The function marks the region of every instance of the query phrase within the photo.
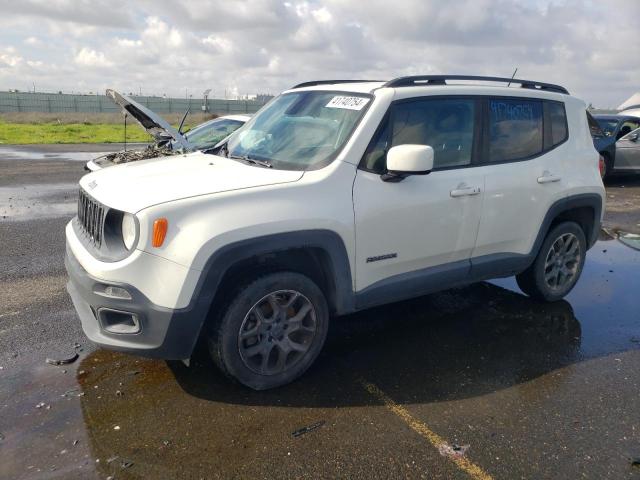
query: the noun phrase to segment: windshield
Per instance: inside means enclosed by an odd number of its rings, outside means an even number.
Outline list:
[[[611,119],[595,118],[603,131],[604,135],[608,137],[614,135],[616,130],[619,123],[618,119]]]
[[[349,93],[312,91],[283,94],[275,99],[263,109],[240,131],[229,139],[226,147],[227,157],[265,161],[275,168],[301,170],[320,168],[330,163],[337,155],[353,131],[371,99],[370,95]]]
[[[214,146],[242,126],[244,122],[228,119],[215,119],[195,127],[185,134],[186,139],[198,150],[209,148]]]

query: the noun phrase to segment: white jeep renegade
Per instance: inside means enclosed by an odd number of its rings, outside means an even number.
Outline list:
[[[583,269],[586,252],[596,242],[603,214],[604,192],[583,103],[559,86],[524,80],[458,76],[422,76],[383,81],[319,81],[298,85],[275,98],[230,138],[209,151],[125,164],[86,175],[80,182],[78,214],[66,227],[68,289],[87,336],[95,343],[109,348],[167,359],[189,359],[199,337],[205,339],[213,359],[224,373],[253,389],[267,389],[291,382],[313,364],[324,343],[330,317],[491,278],[515,275],[523,292],[548,302],[560,299],[574,287]]]

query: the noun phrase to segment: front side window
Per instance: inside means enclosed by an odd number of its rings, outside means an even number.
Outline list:
[[[372,100],[371,96],[363,94],[319,91],[304,91],[284,94],[276,98],[258,113],[240,130],[231,136],[225,148],[227,157],[249,161],[256,160],[265,165],[283,169],[304,170],[319,168],[328,164],[336,157],[350,136]]]
[[[540,154],[543,150],[543,126],[542,101],[523,99],[490,99],[489,104],[489,162],[502,162],[518,160]]]
[[[382,174],[386,169],[386,153],[391,147],[408,144],[430,145],[434,151],[434,169],[438,169],[470,165],[474,140],[475,108],[476,102],[472,99],[452,99],[414,99],[397,103],[393,106],[386,122],[374,137],[362,162],[363,168]]]

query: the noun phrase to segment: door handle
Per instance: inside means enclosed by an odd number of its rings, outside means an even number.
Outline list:
[[[542,176],[538,177],[536,181],[540,184],[543,184],[557,182],[561,180],[561,177],[554,175],[547,171],[545,171]]]
[[[458,197],[478,195],[481,191],[480,187],[464,187],[466,188],[462,188],[451,190],[450,192],[450,196],[454,198]]]

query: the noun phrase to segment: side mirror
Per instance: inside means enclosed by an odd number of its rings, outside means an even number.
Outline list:
[[[639,136],[639,134],[637,133],[633,133],[628,136],[628,138],[629,140],[635,142],[638,140]]]
[[[388,173],[381,176],[382,180],[388,182],[398,182],[410,175],[426,175],[433,169],[434,153],[432,146],[424,145],[406,144],[393,147],[387,153],[386,165]]]

